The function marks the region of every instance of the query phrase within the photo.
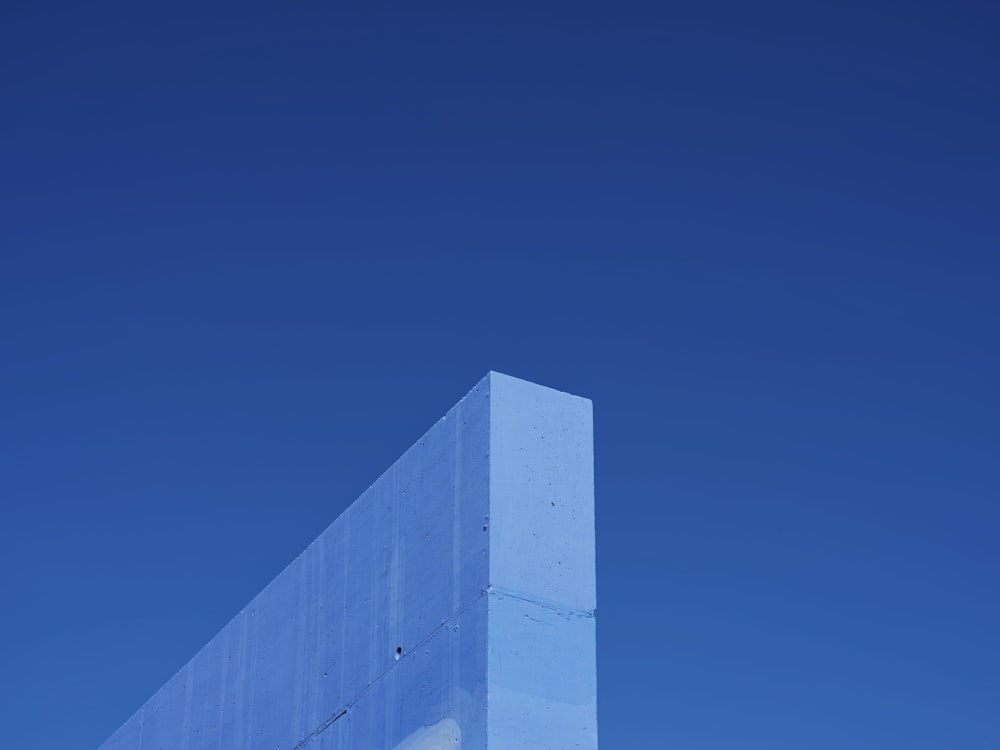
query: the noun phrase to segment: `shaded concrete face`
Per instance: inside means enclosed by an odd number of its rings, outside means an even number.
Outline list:
[[[103,745],[101,750],[218,749],[224,748],[397,750],[545,748],[596,748],[596,696],[592,421],[590,401],[491,372],[409,450]]]

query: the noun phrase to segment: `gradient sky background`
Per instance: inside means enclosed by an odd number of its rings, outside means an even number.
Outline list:
[[[600,730],[604,748],[703,750],[1000,748],[1000,351],[1000,17],[995,3],[456,3],[450,6],[322,3],[6,3],[0,11],[0,590],[0,748],[95,748],[491,367],[595,400],[598,505]]]

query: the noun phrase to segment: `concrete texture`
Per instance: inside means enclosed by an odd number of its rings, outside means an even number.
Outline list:
[[[101,750],[303,750],[485,750],[597,748],[592,414],[590,401],[492,372],[440,420],[102,746]]]

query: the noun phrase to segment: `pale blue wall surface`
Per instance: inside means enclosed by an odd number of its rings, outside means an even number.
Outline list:
[[[210,748],[414,750],[421,748],[596,748],[596,705],[592,423],[589,401],[492,372],[408,451],[102,746],[102,750],[206,750]]]

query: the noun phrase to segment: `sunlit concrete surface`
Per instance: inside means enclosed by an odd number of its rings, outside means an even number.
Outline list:
[[[104,744],[101,750],[300,750],[479,750],[596,748],[595,586],[592,409],[588,400],[492,372],[442,418]]]

